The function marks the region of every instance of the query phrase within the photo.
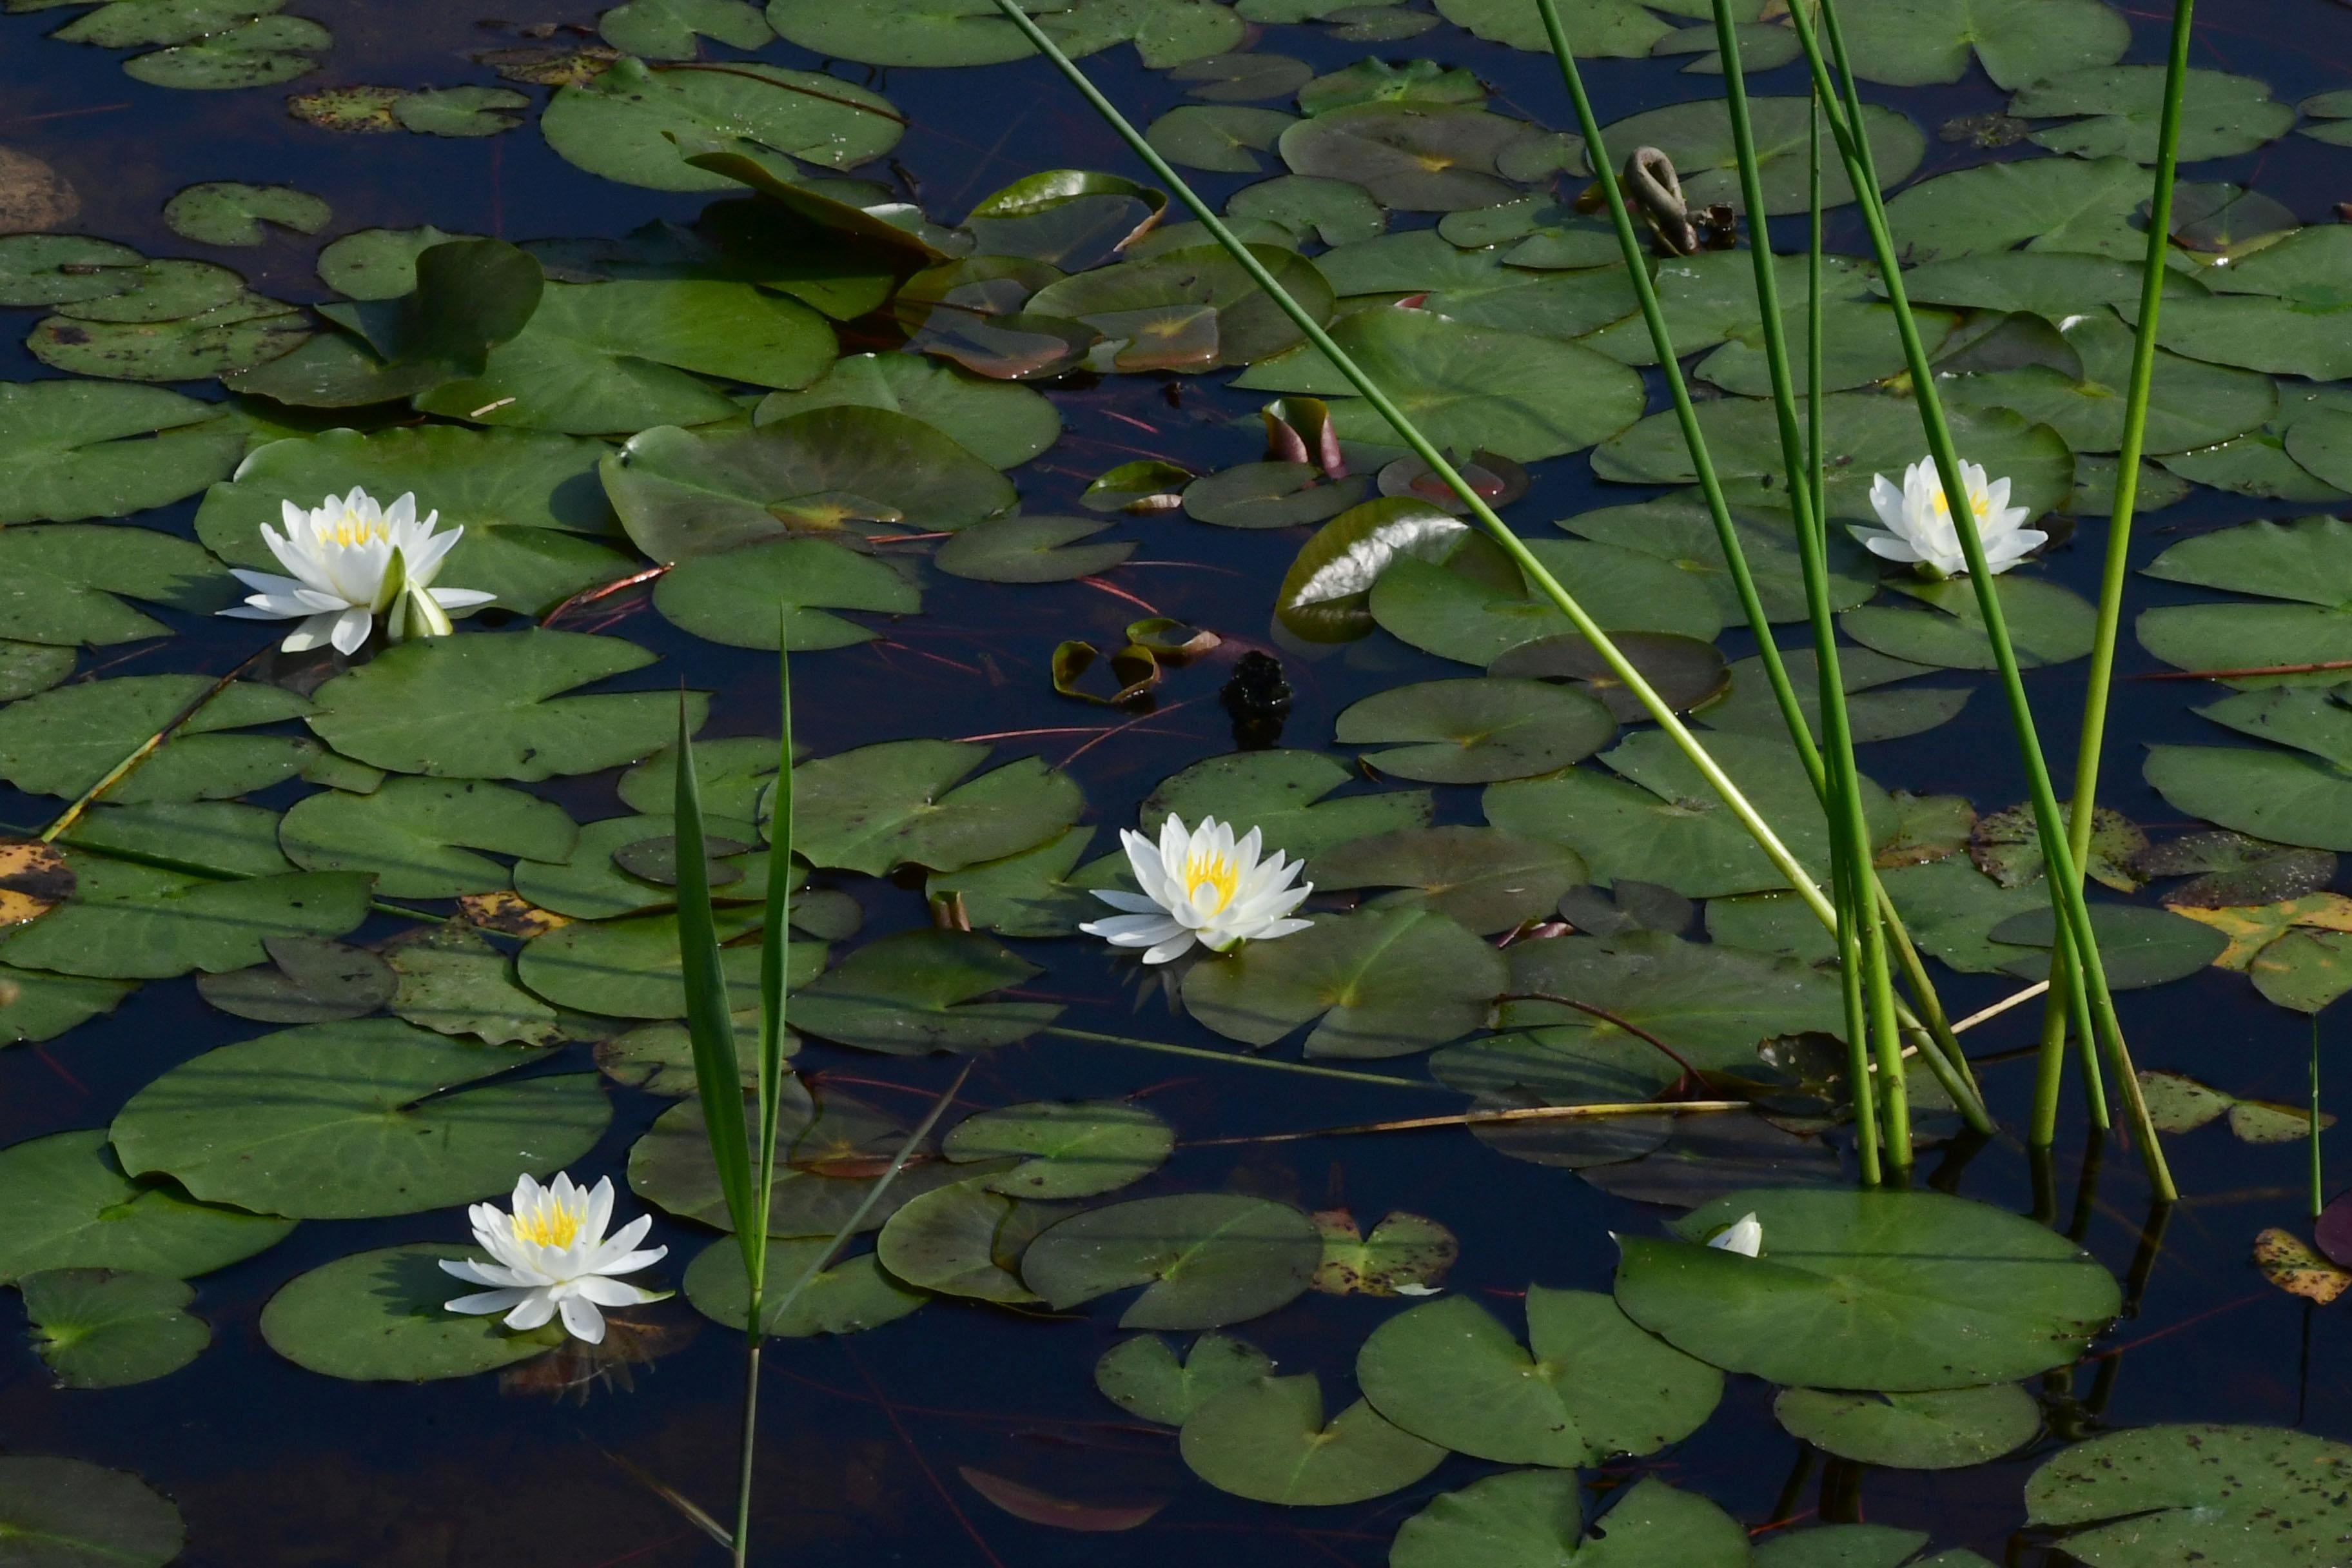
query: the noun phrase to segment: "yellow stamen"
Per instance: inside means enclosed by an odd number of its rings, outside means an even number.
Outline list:
[[[543,1206],[529,1215],[518,1211],[511,1218],[511,1226],[517,1239],[537,1246],[560,1248],[569,1247],[580,1229],[582,1215],[563,1207]]]
[[[345,506],[336,522],[320,531],[322,539],[331,539],[338,548],[349,549],[365,542],[389,537],[388,529],[381,518],[373,521],[366,519],[354,510]]]
[[[1239,868],[1232,860],[1221,855],[1204,856],[1196,852],[1188,858],[1183,879],[1188,899],[1194,899],[1203,886],[1213,888],[1217,896],[1210,912],[1220,910],[1232,900],[1237,889]]]

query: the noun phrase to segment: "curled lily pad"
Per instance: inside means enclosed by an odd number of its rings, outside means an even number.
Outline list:
[[[1605,128],[1610,145],[1628,148],[1654,144],[1668,153],[1679,176],[1685,198],[1694,209],[1717,201],[1738,201],[1737,162],[1727,113],[1720,99],[1704,99],[1638,113]],[[1806,153],[1811,100],[1799,97],[1757,97],[1749,105],[1767,211],[1774,215],[1805,211],[1809,205]],[[1875,105],[1866,105],[1864,120],[1878,177],[1885,184],[1900,184],[1917,166],[1925,152],[1925,136],[1905,116]],[[1833,206],[1853,200],[1842,163],[1824,160],[1822,201]]]
[[[2352,1447],[2291,1429],[2256,1426],[2161,1425],[2106,1434],[2066,1448],[2050,1458],[2026,1480],[2028,1521],[2063,1531],[2062,1549],[2085,1561],[2119,1568],[2151,1568],[2222,1553],[2251,1565],[2323,1562],[2352,1524],[2342,1479],[2352,1470]]]
[[[1549,772],[1588,757],[1614,737],[1617,723],[1602,704],[1583,693],[1538,681],[1490,679],[1435,681],[1395,688],[1359,701],[1338,716],[1335,737],[1341,744],[1366,745],[1414,742],[1366,754],[1366,764],[1392,776],[1435,783],[1477,784]]]
[[[1286,1205],[1237,1194],[1195,1194],[1137,1200],[1090,1210],[1056,1224],[1033,1241],[1021,1264],[1024,1281],[1057,1310],[1139,1285],[1149,1287],[1122,1313],[1120,1327],[1167,1330],[1217,1327],[1276,1310],[1307,1290],[1320,1258],[1320,1239],[1309,1216]]]
[[[805,532],[853,519],[880,520],[929,531],[953,531],[1012,508],[1015,491],[1001,474],[921,419],[877,407],[835,406],[813,409],[748,430],[734,429],[701,434],[667,426],[643,431],[602,464],[605,488],[633,540],[657,561],[677,562],[781,537],[794,530],[785,519],[798,517]]]
[[[1712,1413],[1721,1394],[1722,1374],[1636,1328],[1604,1294],[1530,1286],[1526,1301],[1531,1352],[1474,1300],[1461,1296],[1417,1306],[1381,1325],[1357,1358],[1357,1378],[1375,1409],[1416,1436],[1480,1458],[1570,1468],[1593,1464],[1611,1455],[1651,1453],[1695,1430]]]
[[[1181,1447],[1188,1467],[1218,1489],[1260,1501],[1296,1506],[1353,1503],[1400,1489],[1422,1479],[1442,1460],[1445,1450],[1397,1429],[1360,1400],[1326,1425],[1319,1384],[1312,1373],[1290,1377],[1266,1377],[1226,1390],[1205,1402],[1184,1424]]]
[[[1587,1527],[1578,1479],[1563,1470],[1520,1470],[1492,1476],[1462,1489],[1440,1495],[1400,1528],[1391,1553],[1392,1568],[1740,1568],[1750,1560],[1747,1532],[1714,1503],[1647,1475],[1624,1490],[1594,1527]],[[1865,1568],[1842,1562],[1812,1568]]]
[[[625,57],[592,80],[561,88],[541,118],[542,132],[558,154],[593,174],[626,184],[683,191],[725,189],[731,184],[726,175],[690,166],[681,156],[681,142],[713,143],[721,151],[782,153],[830,169],[850,169],[888,152],[898,142],[906,122],[882,96],[835,78],[761,64],[659,68]]]
[[[1076,785],[1066,774],[1048,771],[1037,758],[1022,758],[965,782],[988,756],[989,747],[977,743],[921,740],[877,743],[796,768],[794,849],[815,866],[862,870],[878,875],[903,862],[947,872],[1030,848],[1068,828],[1083,806]]]
[[[992,1191],[1018,1198],[1045,1200],[1089,1196],[1125,1185],[1157,1169],[1175,1145],[1173,1131],[1152,1112],[1126,1100],[1043,1102],[1013,1106],[979,1113],[959,1123],[943,1141],[942,1151],[949,1160],[961,1163],[1018,1157],[1022,1163],[982,1182]]]
[[[1894,1393],[1974,1387],[2007,1382],[2071,1362],[2119,1307],[2120,1294],[2111,1275],[2067,1239],[2001,1209],[1932,1192],[1765,1191],[1736,1193],[1697,1210],[1677,1225],[1678,1240],[1624,1237],[1617,1281],[1617,1301],[1630,1317],[1687,1352],[1723,1367],[1796,1386],[1874,1388]],[[1762,1255],[1753,1258],[1699,1244],[1710,1232],[1752,1211],[1763,1224]],[[1838,1331],[1861,1310],[1880,1326],[1864,1341]]]
[[[1514,837],[1491,827],[1451,826],[1401,829],[1342,844],[1316,857],[1314,875],[1318,888],[1337,890],[1380,886],[1395,889],[1368,900],[1374,907],[1427,908],[1447,916],[1481,936],[1505,931],[1549,913],[1564,892],[1583,881],[1587,871],[1581,858],[1563,846]]]
[[[1794,1388],[1783,1390],[1774,1401],[1774,1416],[1793,1435],[1826,1451],[1858,1462],[1907,1469],[1952,1469],[1995,1459],[2029,1441],[2041,1426],[2041,1412],[2032,1396],[2013,1384],[1932,1393],[1874,1394]]]
[[[593,1074],[567,1074],[486,1084],[527,1058],[511,1050],[454,1041],[395,1020],[370,1020],[289,1029],[211,1051],[176,1067],[136,1093],[115,1120],[110,1135],[129,1169],[169,1172],[197,1196],[296,1217],[352,1217],[419,1212],[504,1192],[518,1170],[548,1174],[585,1153],[611,1116]]]
[[[38,1352],[66,1388],[103,1388],[139,1384],[169,1374],[194,1359],[211,1341],[208,1325],[181,1310],[193,1299],[194,1289],[177,1278],[94,1268],[45,1270],[18,1279]]]
[[[1353,506],[1320,529],[1301,548],[1277,590],[1275,611],[1286,628],[1312,642],[1343,641],[1369,634],[1376,626],[1369,607],[1370,590],[1391,561],[1402,553],[1439,562],[1460,542],[1467,526],[1418,498],[1387,498]]]
[[[0,1279],[11,1282],[40,1270],[93,1268],[131,1270],[177,1279],[208,1273],[272,1247],[294,1227],[291,1221],[193,1200],[173,1184],[133,1182],[124,1174],[103,1130],[67,1131],[16,1143],[0,1152],[0,1170],[19,1197],[0,1223]]]
[[[2069,117],[2068,123],[2035,132],[2032,140],[2053,151],[2094,158],[2118,155],[2144,163],[2157,161],[2158,122],[2165,96],[2165,68],[2147,65],[2102,65],[2046,77],[2013,96],[2009,112],[2026,119]],[[2254,79],[2198,68],[2189,73],[2183,89],[2179,156],[2189,163],[2247,153],[2288,132],[2296,119],[2294,108],[2271,101],[2267,86]]]
[[[557,1324],[522,1334],[504,1328],[498,1315],[453,1314],[444,1305],[461,1286],[439,1264],[475,1256],[472,1248],[451,1245],[410,1244],[354,1254],[314,1268],[284,1286],[263,1308],[259,1327],[264,1339],[278,1354],[309,1370],[348,1380],[417,1383],[487,1372],[541,1354],[562,1342]]]
[[[1305,1023],[1316,1023],[1304,1046],[1308,1056],[1381,1058],[1412,1053],[1447,1042],[1479,1026],[1492,1000],[1505,989],[1505,967],[1500,955],[1454,921],[1426,909],[1399,908],[1320,917],[1307,930],[1278,941],[1254,942],[1192,966],[1183,979],[1184,1005],[1194,1018],[1220,1034],[1255,1046],[1272,1045]]]
[[[992,993],[1019,984],[1041,972],[1036,967],[976,932],[919,930],[885,936],[858,949],[837,967],[796,992],[791,1015],[797,1028],[837,1043],[895,1055],[919,1055],[939,1050],[978,1051],[1020,1040],[1052,1024],[1062,1009],[1055,1003],[982,999]]]
[[[1148,1333],[1119,1342],[1097,1359],[1094,1375],[1098,1389],[1124,1410],[1145,1420],[1180,1426],[1207,1400],[1228,1388],[1248,1384],[1272,1373],[1275,1363],[1253,1345],[1218,1332],[1200,1334],[1181,1360],[1161,1338]]]

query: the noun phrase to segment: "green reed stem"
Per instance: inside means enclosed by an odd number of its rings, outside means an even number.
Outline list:
[[[1850,868],[1841,878],[1852,889],[1849,923],[1859,925],[1863,979],[1869,990],[1870,1036],[1878,1064],[1877,1095],[1885,1116],[1885,1160],[1900,1172],[1912,1163],[1906,1086],[1884,936],[1867,894],[1872,846],[1864,814],[1829,591],[1823,534],[1813,508],[1811,454],[1800,425],[1772,245],[1735,23],[1727,0],[1713,0],[1728,116],[1749,234],[1749,249],[1783,462],[1799,547],[1813,641],[1825,754],[1830,764],[1824,805],[1833,835],[1833,860]],[[1538,0],[1549,17],[1557,16],[1556,0]],[[1809,271],[1818,275],[1818,257],[1809,260]],[[1564,39],[1555,36],[1555,51],[1564,49]]]
[[[1801,5],[1790,10],[1790,19],[1818,89],[1865,223],[1906,355],[1924,430],[1954,521],[2024,763],[2057,921],[2069,927],[2080,962],[2095,1029],[2120,1085],[2151,1185],[2162,1201],[2178,1197],[2124,1041],[2074,860],[1997,590],[1960,474],[1959,461],[1909,302],[1876,180],[1832,0],[1822,0],[1822,30],[1836,51],[1849,94],[1842,110],[1828,103],[1836,94],[1820,43]]]
[[[1363,1072],[1203,1047],[1192,1047],[1051,1026],[1038,1032],[1042,1035],[1095,1044],[1101,1044],[1294,1074],[1330,1079],[1385,1088],[1400,1088],[1443,1092],[1454,1092],[1435,1081]]]
[[[1779,871],[1825,927],[1834,930],[1836,912],[1811,874],[1617,645],[1465,479],[1444,455],[1286,290],[1267,268],[1023,9],[1016,0],[996,0],[997,5],[1129,146],[1351,385],[1462,502],[1537,589],[1563,614],[1716,792]]]
[[[2103,746],[2126,575],[2133,519],[2155,365],[2158,317],[2169,248],[2169,225],[2183,100],[2191,41],[2193,0],[2175,0],[2134,349],[2105,550],[2067,830],[2079,871],[2089,857]],[[2053,963],[2051,1001],[2045,1005],[2041,1048],[2046,1056],[2058,1053],[2067,1010],[2059,992],[2074,992],[2072,973]],[[2045,1139],[2054,1132],[2055,1097],[2046,1105],[2039,1096],[2045,1083],[2038,1078],[2032,1135]]]

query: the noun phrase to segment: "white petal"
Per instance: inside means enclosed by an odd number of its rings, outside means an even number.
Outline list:
[[[1195,939],[1192,932],[1184,931],[1150,948],[1143,953],[1142,962],[1148,965],[1165,963],[1182,954],[1193,945]]]
[[[528,1331],[543,1326],[554,1316],[555,1303],[547,1289],[535,1289],[529,1292],[521,1301],[504,1320],[505,1326],[521,1331]]]
[[[1092,895],[1115,909],[1135,914],[1157,914],[1162,907],[1148,897],[1115,889],[1094,889]]]
[[[596,1273],[604,1276],[619,1276],[635,1272],[649,1267],[667,1256],[667,1249],[666,1246],[644,1250],[627,1252],[599,1265]]]
[[[600,1277],[590,1277],[578,1281],[576,1291],[578,1298],[604,1307],[618,1307],[642,1304],[657,1298],[657,1293],[620,1280]]]
[[[311,616],[284,638],[280,645],[282,651],[297,653],[310,651],[328,644],[339,623],[339,616],[332,614],[321,614]]]
[[[1757,1215],[1751,1211],[1708,1241],[1707,1247],[1754,1258],[1759,1255],[1763,1235],[1762,1227]]]
[[[530,1290],[507,1289],[467,1295],[444,1302],[445,1310],[468,1315],[484,1315],[504,1311],[516,1307],[535,1292]]]
[[[429,590],[430,598],[446,610],[467,609],[496,601],[498,595],[491,592],[454,588],[435,587]]]
[[[589,1343],[601,1343],[605,1332],[604,1321],[596,1304],[579,1293],[563,1297],[560,1304],[564,1326],[573,1337]]]
[[[355,607],[343,612],[335,620],[331,637],[333,647],[347,656],[357,651],[366,641],[372,623],[372,617],[368,610],[362,607]]]

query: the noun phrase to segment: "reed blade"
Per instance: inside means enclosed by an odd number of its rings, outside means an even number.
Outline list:
[[[685,704],[681,699],[675,787],[675,835],[677,881],[677,926],[687,1005],[687,1019],[699,1098],[725,1203],[750,1274],[756,1278],[765,1255],[765,1228],[754,1202],[740,1066],[709,890],[705,832]]]

